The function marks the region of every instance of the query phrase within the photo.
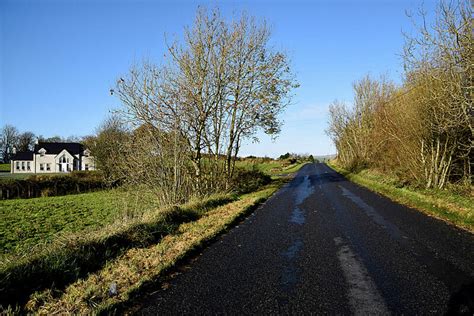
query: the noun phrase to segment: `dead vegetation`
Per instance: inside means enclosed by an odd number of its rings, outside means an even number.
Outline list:
[[[354,106],[350,107],[337,101],[333,103],[330,109],[330,125],[328,132],[336,145],[338,152],[338,160],[344,168],[355,171],[366,168],[375,168],[398,178],[401,182],[426,188],[442,189],[456,184],[468,188],[472,185],[472,151],[474,144],[474,109],[472,103],[473,80],[472,9],[469,1],[440,2],[435,23],[429,27],[425,20],[425,13],[421,11],[422,24],[419,28],[417,36],[407,37],[403,55],[405,70],[405,78],[403,84],[399,87],[383,77],[378,80],[368,77],[354,83]]]

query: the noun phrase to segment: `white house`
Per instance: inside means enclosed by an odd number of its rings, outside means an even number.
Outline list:
[[[74,170],[95,170],[95,164],[93,156],[90,155],[90,151],[84,147],[81,143],[64,143],[40,142],[34,146],[34,151],[18,152],[12,157],[11,164],[11,173],[49,173],[70,172]]]

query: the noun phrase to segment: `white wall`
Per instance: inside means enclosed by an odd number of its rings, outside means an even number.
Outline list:
[[[88,164],[88,170],[95,170],[95,162],[93,157],[91,156],[82,156],[81,166],[81,170],[86,170],[85,165]]]
[[[16,170],[16,161],[12,161],[11,169],[12,173],[56,173],[60,172],[59,167],[55,158],[57,155],[53,154],[41,156],[40,154],[34,154],[33,161],[19,161],[20,165],[20,170]],[[88,170],[96,170],[94,158],[91,156],[80,156],[79,164],[80,170],[85,170],[85,165],[88,164]],[[44,164],[44,170],[40,170],[40,164]],[[30,162],[30,170],[27,170],[27,163]],[[25,170],[22,170],[22,162],[24,162],[25,166]],[[47,164],[50,164],[50,170],[47,170]],[[75,155],[75,158],[79,158],[79,155]],[[73,167],[73,163],[71,163],[71,171]]]
[[[12,164],[12,173],[34,173],[34,161],[29,160],[29,161],[16,160],[11,162]],[[17,163],[19,163],[19,171],[17,168]],[[28,170],[28,169],[28,164],[29,162],[30,170]],[[22,167],[23,166],[25,167],[24,171]]]
[[[46,155],[42,156],[39,154],[35,154],[35,159],[36,173],[52,173],[59,172],[58,167],[55,161],[55,156],[57,155],[51,154],[52,155],[44,154]],[[44,171],[40,170],[40,164],[44,164]],[[52,170],[47,171],[47,166],[48,162],[50,165],[50,169]]]

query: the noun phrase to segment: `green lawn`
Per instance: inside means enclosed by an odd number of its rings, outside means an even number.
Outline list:
[[[128,214],[136,212],[144,212],[156,206],[150,200],[141,195],[138,203],[137,197],[119,189],[64,196],[26,199],[0,200],[0,255],[26,250],[30,247],[51,242],[57,234],[76,232],[90,229],[94,230],[111,223],[125,214],[128,209]]]
[[[0,200],[0,288],[0,297],[10,304],[22,304],[26,298],[32,301],[26,305],[33,311],[44,302],[53,300],[54,296],[47,294],[51,287],[56,291],[76,280],[87,280],[88,275],[107,270],[110,264],[117,261],[128,265],[130,260],[121,256],[143,249],[151,249],[145,253],[148,257],[139,256],[131,261],[148,265],[147,259],[168,260],[166,265],[170,266],[185,254],[224,229],[237,218],[251,209],[267,198],[290,178],[283,175],[297,171],[304,163],[291,164],[287,161],[244,161],[239,164],[243,168],[256,168],[271,175],[275,180],[261,191],[238,196],[231,193],[218,195],[191,201],[185,205],[164,207],[156,204],[152,194],[139,189],[133,191],[121,189],[108,190],[74,195],[28,199]],[[130,280],[127,273],[135,271],[135,268],[125,271],[117,270],[122,276],[114,281],[133,280],[133,286],[126,286],[123,290],[134,289],[148,277],[158,275],[166,266],[149,266],[153,268],[151,272],[144,266]],[[176,248],[157,248],[155,243],[170,239],[176,240]],[[87,283],[87,292],[99,297],[94,288],[97,284],[94,280],[91,284]],[[46,287],[46,292],[34,292],[39,288]],[[202,225],[203,220],[207,226]]]
[[[160,207],[152,202],[154,198],[145,196],[141,191],[140,196],[122,190],[107,190],[98,192],[52,197],[45,197],[29,199],[0,200],[0,256],[15,253],[22,253],[37,245],[41,246],[49,243],[59,236],[84,231],[93,231],[113,223],[124,214],[128,216],[142,214],[149,210]],[[291,164],[287,161],[246,160],[237,162],[238,167],[249,169],[256,168],[270,175],[274,178],[297,171],[303,164],[299,163]],[[10,176],[17,176],[14,174],[4,173]],[[30,175],[18,175],[24,177]]]
[[[9,172],[0,172],[0,181],[6,179],[25,179],[32,175],[31,174],[25,173],[26,174],[18,173],[13,173],[13,174]]]
[[[5,163],[1,163],[0,166],[0,172],[10,172],[11,169],[10,164]]]

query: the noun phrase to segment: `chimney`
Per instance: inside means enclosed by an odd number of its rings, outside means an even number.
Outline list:
[[[13,155],[17,154],[16,153],[16,147],[13,147],[12,152]]]

